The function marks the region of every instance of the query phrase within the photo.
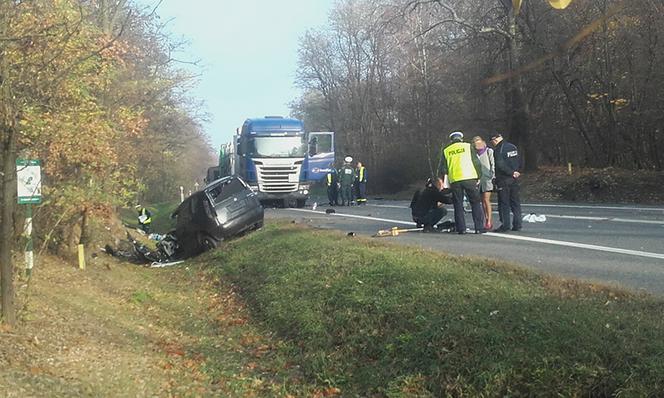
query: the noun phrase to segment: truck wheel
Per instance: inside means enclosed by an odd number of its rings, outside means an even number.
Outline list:
[[[213,238],[207,235],[200,235],[198,240],[200,249],[204,252],[215,249],[218,246],[219,242]]]
[[[299,208],[304,208],[306,204],[306,199],[298,199],[296,202],[296,207]]]

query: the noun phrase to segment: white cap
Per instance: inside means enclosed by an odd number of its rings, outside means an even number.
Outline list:
[[[459,138],[463,139],[464,136],[462,132],[458,131],[454,131],[456,132],[452,132],[449,136],[450,139]]]
[[[345,157],[344,161],[347,163],[351,163],[353,160],[353,158],[349,156]]]

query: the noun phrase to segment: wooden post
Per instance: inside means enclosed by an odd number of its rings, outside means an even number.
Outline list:
[[[84,270],[86,267],[84,244],[79,244],[78,247],[78,255],[79,265],[79,269]]]

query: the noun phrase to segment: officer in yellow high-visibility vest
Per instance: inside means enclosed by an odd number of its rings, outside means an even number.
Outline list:
[[[361,162],[357,162],[357,178],[356,182],[357,186],[357,190],[356,194],[358,199],[356,200],[358,205],[366,204],[367,202],[366,194],[367,176],[366,168]]]
[[[465,216],[463,206],[464,193],[471,205],[475,231],[478,234],[485,233],[484,218],[478,184],[481,173],[481,165],[477,156],[476,152],[472,147],[470,143],[463,142],[463,133],[458,131],[450,134],[451,143],[443,149],[442,159],[441,163],[442,167],[442,175],[447,177],[449,183],[452,191],[455,216],[455,228],[459,234],[466,234],[466,229]]]
[[[138,211],[138,224],[140,229],[146,233],[150,233],[150,227],[152,220],[152,213],[148,209],[140,205],[134,206]]]

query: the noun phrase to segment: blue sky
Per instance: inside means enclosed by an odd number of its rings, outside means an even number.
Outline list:
[[[190,42],[185,54],[179,54],[178,58],[199,59],[203,68],[200,83],[193,92],[193,96],[204,101],[211,120],[205,127],[215,147],[230,140],[236,128],[240,126],[247,117],[261,117],[267,115],[289,115],[288,103],[298,96],[299,91],[294,85],[299,37],[308,29],[324,26],[334,0],[164,0],[157,10],[162,22],[174,17],[167,29],[176,37],[183,37]],[[153,4],[157,1],[142,0],[147,4]]]

